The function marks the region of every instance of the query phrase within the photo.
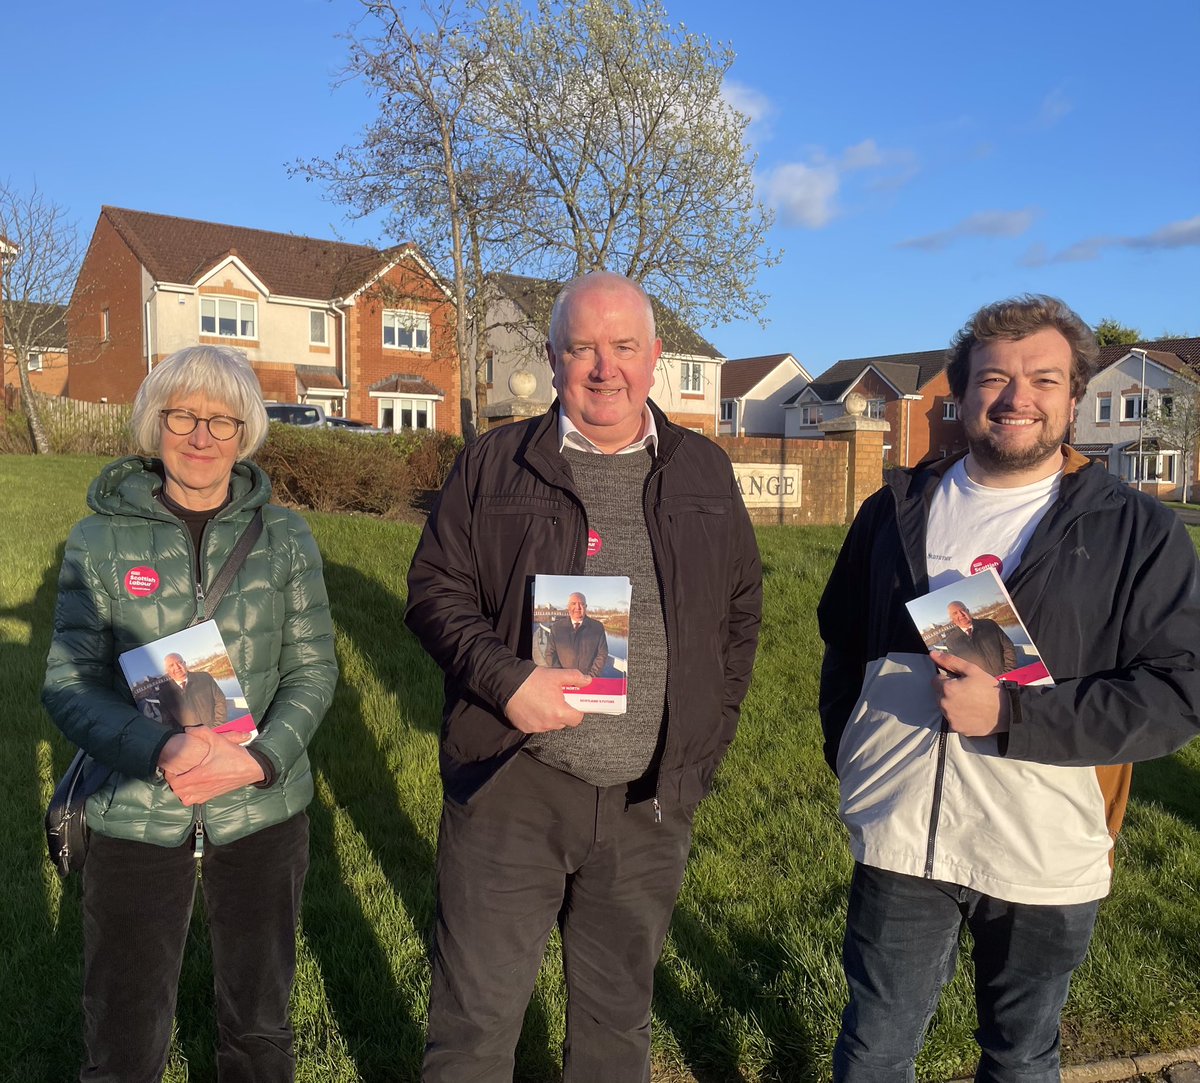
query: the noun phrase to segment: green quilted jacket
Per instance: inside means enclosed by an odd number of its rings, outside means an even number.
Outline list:
[[[232,474],[232,502],[204,528],[201,589],[195,584],[192,542],[185,526],[153,497],[162,484],[159,462],[132,456],[107,465],[89,489],[88,503],[94,512],[70,531],[63,562],[42,702],[66,738],[114,770],[109,779],[87,802],[88,827],[103,835],[167,846],[178,845],[202,820],[206,837],[218,846],[288,819],[310,803],[313,785],[306,748],[331,701],[337,677],[332,625],[320,557],[307,524],[294,512],[268,504],[270,481],[255,464],[237,463]],[[213,580],[258,506],[263,506],[264,528],[214,615],[260,733],[254,745],[273,762],[277,775],[271,787],[244,787],[197,807],[184,807],[156,770],[162,746],[175,731],[139,713],[117,663],[119,654],[185,628],[196,614],[202,590]]]

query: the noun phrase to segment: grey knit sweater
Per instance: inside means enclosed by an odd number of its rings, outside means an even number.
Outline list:
[[[563,453],[570,465],[578,493],[585,507],[589,529],[600,535],[601,550],[587,559],[586,575],[624,575],[630,577],[632,589],[629,642],[627,713],[621,716],[586,714],[579,727],[533,735],[524,748],[540,761],[598,786],[618,785],[642,777],[652,762],[662,726],[666,693],[667,645],[660,590],[643,511],[643,490],[653,460],[646,451],[615,456],[594,454],[567,448]]]

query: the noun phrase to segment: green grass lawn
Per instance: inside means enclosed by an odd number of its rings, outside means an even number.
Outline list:
[[[655,1033],[656,1079],[733,1080],[823,1080],[843,997],[838,953],[850,860],[836,813],[836,788],[822,761],[815,704],[820,651],[813,610],[844,532],[841,528],[768,528],[759,531],[767,583],[762,646],[739,737],[696,821],[694,852],[657,978]],[[441,699],[441,678],[402,625],[404,578],[417,528],[360,517],[311,515],[310,520],[325,558],[343,676],[334,705],[311,750],[318,783],[312,818],[312,861],[303,910],[300,972],[294,1002],[302,1082],[416,1080],[422,1043],[439,790],[435,751]],[[0,916],[0,1080],[52,1083],[74,1077],[80,1057],[80,927],[77,881],[61,885],[45,860],[41,819],[50,788],[71,754],[38,705],[63,539],[84,508],[84,493],[101,460],[0,456],[0,657],[5,709],[0,738],[0,862],[5,884]],[[1077,975],[1064,1023],[1067,1062],[1200,1043],[1200,748],[1169,759],[1138,768],[1111,899],[1104,905],[1090,956]],[[215,1029],[203,929],[197,923],[181,983],[178,1038],[167,1080],[212,1080]],[[527,1015],[516,1078],[534,1082],[556,1079],[564,993],[556,944],[552,946]],[[973,1009],[965,965],[943,999],[918,1070],[923,1079],[946,1079],[971,1072]]]

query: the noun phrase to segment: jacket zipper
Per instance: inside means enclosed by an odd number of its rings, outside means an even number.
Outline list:
[[[940,807],[943,789],[949,731],[948,723],[943,717],[938,739],[937,762],[927,841],[927,847],[924,874],[924,878],[932,878],[933,874],[937,832],[940,816]]]
[[[664,635],[666,650],[666,666],[664,696],[666,705],[661,756],[656,770],[653,803],[654,823],[660,825],[662,818],[659,791],[662,761],[666,761],[670,734],[671,706],[670,674],[671,670],[671,638],[669,626],[670,622],[666,588],[655,549],[656,543],[656,528],[651,527],[652,518],[647,504],[651,483],[656,476],[665,466],[668,460],[664,459],[655,464],[647,475],[643,488],[643,512],[651,547],[656,579],[659,587],[664,623]]]

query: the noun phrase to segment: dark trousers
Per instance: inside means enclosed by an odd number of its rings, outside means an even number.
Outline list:
[[[627,804],[626,786],[596,787],[520,754],[467,806],[444,800],[438,847],[438,911],[423,1078],[426,1083],[498,1083],[512,1080],[515,1048],[549,934],[557,920],[561,930],[567,998],[563,1083],[646,1083],[650,1069],[650,1008],[654,972],[682,879],[690,844],[692,808],[663,807],[661,822],[655,822],[652,801]]]
[[[285,1083],[295,1076],[288,1002],[296,965],[295,931],[308,859],[308,819],[304,813],[221,847],[208,843],[201,863],[194,859],[191,840],[171,848],[92,835],[83,877],[85,1063],[80,1074],[81,1083],[155,1083],[162,1078],[168,1056],[180,971],[193,903],[198,864],[202,864],[201,882],[211,940],[218,1025],[217,1067],[220,1083]]]
[[[953,974],[961,928],[965,923],[973,937],[972,956],[976,969],[977,1040],[983,1052],[975,1078],[978,1083],[1059,1083],[1059,1021],[1073,972],[1085,958],[1099,902],[1054,906],[1009,903],[961,886],[894,873],[858,864],[852,878],[843,960],[850,996],[834,1052],[834,1078],[837,1083],[912,1083],[915,1061],[944,984]]]

